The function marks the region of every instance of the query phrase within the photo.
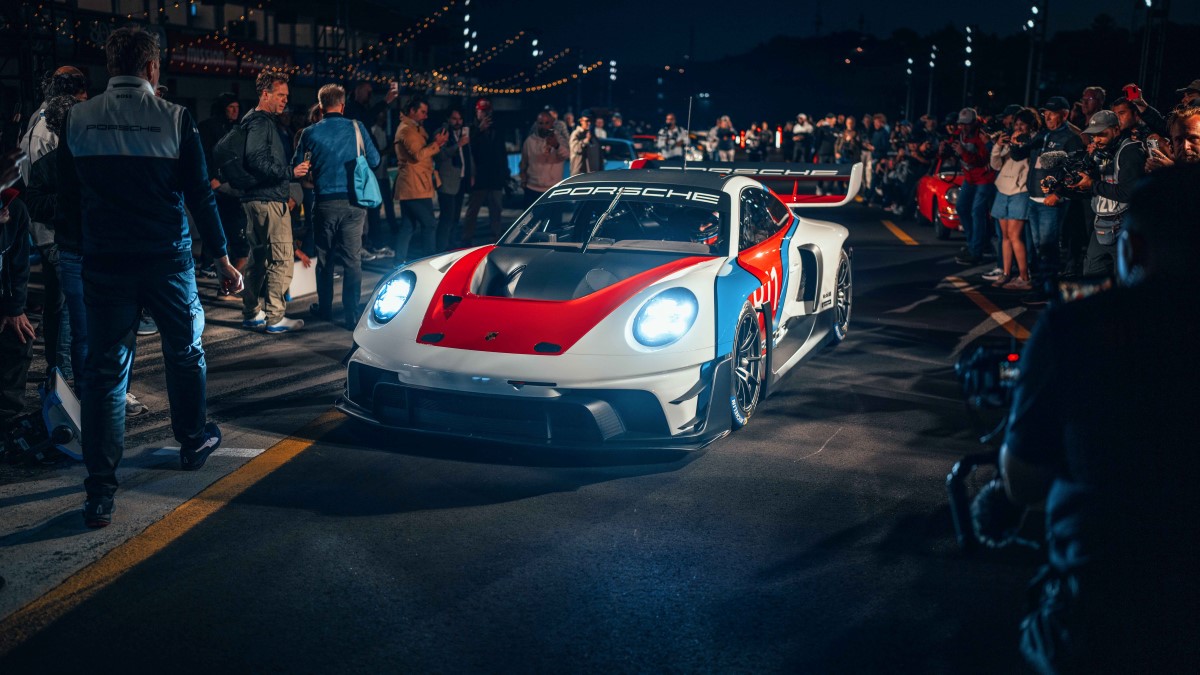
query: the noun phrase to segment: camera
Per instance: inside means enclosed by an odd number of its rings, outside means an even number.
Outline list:
[[[1003,120],[998,117],[993,117],[984,124],[982,128],[983,133],[994,140],[996,138],[1005,132],[1007,129],[1003,122]]]
[[[1107,155],[1099,152],[1090,154],[1085,151],[1077,151],[1069,154],[1063,151],[1051,151],[1041,155],[1042,168],[1048,172],[1042,183],[1043,190],[1048,194],[1058,194],[1064,196],[1081,196],[1076,192],[1067,186],[1077,184],[1085,174],[1095,180],[1099,178],[1101,165],[1107,160]]]

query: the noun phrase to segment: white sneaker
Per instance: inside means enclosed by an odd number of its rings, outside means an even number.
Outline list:
[[[1000,267],[996,267],[992,270],[982,275],[982,279],[988,281],[996,281],[1000,279],[1006,278],[1006,276]]]
[[[275,324],[267,326],[265,332],[271,334],[276,334],[300,331],[306,323],[301,319],[289,319],[285,317]]]
[[[131,393],[127,392],[126,399],[126,416],[137,416],[142,414],[148,412],[148,407],[142,403]]]

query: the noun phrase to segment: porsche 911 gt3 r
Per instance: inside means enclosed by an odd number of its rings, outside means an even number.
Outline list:
[[[773,384],[822,343],[845,338],[851,311],[851,257],[844,226],[797,216],[778,195],[795,207],[844,204],[850,196],[815,199],[767,188],[775,181],[843,180],[856,195],[862,167],[811,167],[776,165],[795,175],[743,174],[773,170],[773,165],[688,165],[576,175],[548,191],[494,244],[412,261],[382,282],[355,331],[345,390],[336,407],[352,416],[378,426],[536,445],[698,448],[748,423]]]

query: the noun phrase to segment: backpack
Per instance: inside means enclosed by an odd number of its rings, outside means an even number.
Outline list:
[[[214,162],[218,179],[228,183],[237,190],[245,190],[255,188],[259,180],[245,169],[244,156],[247,139],[247,135],[244,124],[237,124],[220,139],[214,146]]]

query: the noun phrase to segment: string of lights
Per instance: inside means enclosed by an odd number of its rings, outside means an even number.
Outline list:
[[[466,73],[491,60],[523,38],[526,31],[521,31],[512,37],[507,39],[502,43],[497,44],[482,52],[471,56],[461,61],[432,69],[434,71]]]
[[[471,93],[475,95],[484,94],[495,95],[499,94],[506,95],[516,95],[543,91],[554,88],[586,76],[603,65],[605,61],[597,61],[582,68],[579,73],[575,73],[547,82],[520,87],[496,87],[481,85],[471,87]]]

